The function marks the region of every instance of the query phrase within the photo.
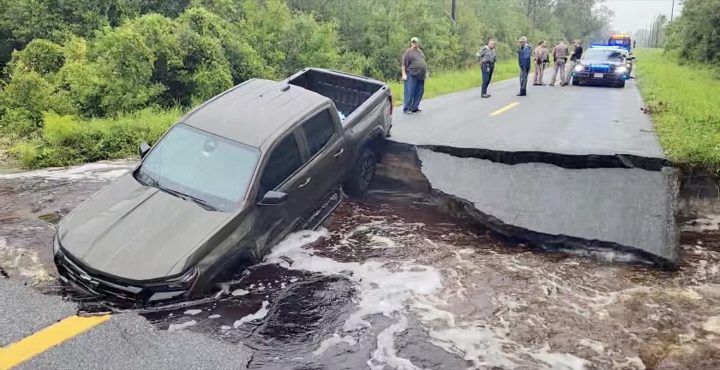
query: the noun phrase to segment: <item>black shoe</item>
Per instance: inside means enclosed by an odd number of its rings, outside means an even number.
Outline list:
[[[526,96],[528,95],[524,92],[521,92],[516,95],[517,96]]]
[[[403,113],[406,114],[412,114],[412,111],[408,110],[403,110]]]
[[[414,109],[416,110],[412,110],[411,113],[415,113],[422,112],[422,110],[420,109]]]
[[[488,98],[492,96],[488,94],[487,94],[483,94],[482,93],[481,98]]]

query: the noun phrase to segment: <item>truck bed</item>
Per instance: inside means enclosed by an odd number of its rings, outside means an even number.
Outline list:
[[[333,101],[337,109],[341,112],[343,116],[348,117],[376,93],[385,87],[381,82],[329,70],[315,69],[307,69],[291,77],[288,81],[289,84],[302,87],[306,89],[327,97]]]

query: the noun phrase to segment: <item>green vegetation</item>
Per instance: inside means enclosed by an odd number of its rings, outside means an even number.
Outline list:
[[[682,15],[669,26],[667,32],[667,43],[666,48],[677,53],[681,62],[690,61],[717,65],[720,64],[720,50],[717,45],[720,34],[720,0],[684,0]]]
[[[660,49],[639,49],[634,52],[638,59],[636,70],[638,84],[650,111],[663,146],[672,161],[684,166],[697,167],[716,172],[720,171],[720,106],[717,101],[720,94],[720,79],[716,69],[702,64],[679,64],[676,56]]]
[[[500,59],[508,62],[499,66],[495,79],[502,79],[510,66],[517,36],[526,35],[535,42],[542,39],[592,38],[605,32],[610,13],[598,0],[459,0],[456,21],[450,20],[450,0],[104,0],[0,0],[0,153],[8,153],[27,167],[63,165],[133,155],[139,142],[152,141],[183,112],[231,86],[253,77],[280,79],[306,66],[334,68],[389,81],[398,81],[400,58],[411,36],[419,36],[434,77],[427,83],[428,96],[480,85],[474,54],[489,36],[497,40]]]
[[[474,88],[480,88],[481,84],[481,77],[479,65],[478,67],[453,71],[441,72],[437,74],[431,74],[431,78],[426,81],[425,88],[424,98],[430,98],[441,95]],[[519,74],[517,63],[515,59],[498,62],[496,65],[492,81],[496,82],[513,77],[515,77]],[[389,83],[396,105],[401,105],[403,100],[403,92],[404,90],[402,81],[393,81]],[[491,84],[490,90],[493,90]]]

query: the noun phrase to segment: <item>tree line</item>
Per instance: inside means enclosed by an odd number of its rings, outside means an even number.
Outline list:
[[[667,26],[666,35],[666,49],[677,53],[682,61],[690,61],[710,64],[716,66],[720,64],[720,50],[717,46],[720,38],[720,0],[684,0],[682,14]]]
[[[450,19],[451,0],[4,0],[0,1],[0,131],[5,141],[30,140],[37,149],[47,142],[43,128],[54,117],[72,117],[74,123],[93,119],[119,117],[146,109],[187,109],[232,86],[253,77],[280,79],[306,66],[333,68],[386,80],[398,79],[400,58],[411,36],[419,37],[433,72],[473,66],[475,53],[488,37],[496,38],[501,58],[512,58],[517,37],[525,35],[536,42],[542,39],[604,38],[611,12],[597,0],[458,0],[456,20]]]

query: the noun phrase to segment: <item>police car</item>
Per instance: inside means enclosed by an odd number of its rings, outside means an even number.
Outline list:
[[[624,87],[626,80],[630,78],[630,74],[632,70],[632,60],[634,59],[626,49],[617,46],[593,45],[586,52],[579,63],[574,67],[572,85],[598,85]]]

